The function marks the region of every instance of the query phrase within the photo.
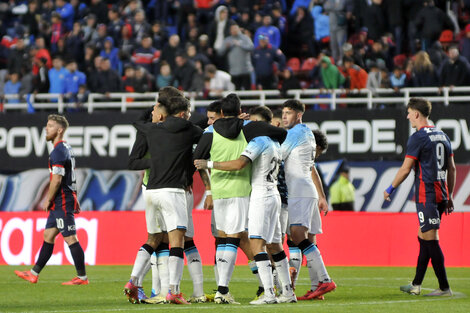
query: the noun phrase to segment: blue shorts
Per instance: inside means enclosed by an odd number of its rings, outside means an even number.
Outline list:
[[[442,215],[444,212],[447,205],[447,201],[445,201],[440,203],[428,202],[426,204],[420,203],[416,203],[417,210],[419,223],[421,232],[426,232],[432,229],[439,229]]]
[[[76,234],[76,228],[74,216],[74,213],[71,211],[66,212],[62,210],[50,210],[48,218],[46,224],[46,229],[51,228],[58,228],[63,237],[67,237]]]

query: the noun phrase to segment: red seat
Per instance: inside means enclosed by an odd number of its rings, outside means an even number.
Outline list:
[[[289,59],[287,63],[287,67],[290,67],[294,72],[298,72],[300,69],[300,60],[298,58],[294,57],[290,59]]]
[[[444,30],[441,34],[439,41],[442,43],[449,43],[453,41],[453,32],[450,30]]]
[[[301,71],[309,71],[313,70],[313,69],[317,64],[317,60],[315,58],[311,57],[309,58],[308,58],[303,62],[301,67]]]

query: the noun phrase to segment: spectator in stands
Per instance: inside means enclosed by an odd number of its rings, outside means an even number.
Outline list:
[[[52,93],[63,94],[65,89],[65,78],[68,73],[66,69],[63,66],[63,61],[61,57],[54,57],[54,58],[52,62],[53,66],[49,71],[48,73],[50,85],[49,93]]]
[[[343,53],[341,48],[346,41],[347,33],[346,0],[327,0],[324,4],[324,9],[329,16],[330,30],[330,47],[333,57],[336,62],[340,61],[343,57]]]
[[[98,34],[96,28],[96,17],[95,15],[90,13],[84,18],[85,24],[82,28],[84,42],[90,42],[91,40],[95,40],[98,36]]]
[[[454,26],[449,17],[443,11],[438,8],[434,6],[434,0],[424,0],[424,6],[419,12],[415,18],[415,24],[418,31],[420,31],[421,37],[421,48],[426,51],[434,42],[438,40],[443,30],[447,29],[454,30]]]
[[[419,11],[421,10],[423,6],[424,0],[413,1],[409,0],[404,0],[404,6],[405,18],[407,29],[407,33],[408,43],[411,54],[415,54],[417,50],[416,40],[417,34],[416,26],[415,22]]]
[[[114,46],[114,40],[111,36],[107,36],[104,43],[104,47],[101,51],[100,54],[103,58],[107,58],[110,60],[111,66],[112,69],[119,73],[121,70],[121,63],[119,57],[119,49]]]
[[[296,14],[294,16],[290,16],[288,22],[288,28],[286,48],[285,54],[289,57],[287,58],[296,57],[302,58],[305,57],[310,57],[314,55],[313,39],[314,31],[313,27],[314,27],[313,19],[309,11],[304,7],[300,7],[296,10]]]
[[[173,85],[176,80],[178,82],[180,87],[184,90],[189,90],[191,87],[193,78],[196,72],[196,68],[192,63],[187,60],[187,55],[183,52],[178,52],[175,59],[176,65],[177,66],[174,72],[173,80],[170,85]]]
[[[186,91],[193,92],[202,92],[204,93],[203,98],[206,98],[210,85],[209,87],[210,80],[205,74],[204,69],[204,65],[200,60],[196,60],[194,63],[196,70],[194,76],[193,74],[193,78],[190,89]]]
[[[364,25],[368,30],[368,38],[374,41],[379,41],[381,37],[386,31],[386,25],[387,21],[382,7],[382,0],[372,0],[367,2],[366,8],[364,14]]]
[[[19,81],[19,74],[16,72],[12,72],[9,74],[9,78],[7,82],[5,83],[3,93],[6,95],[18,95],[20,90],[21,84]],[[11,104],[15,103],[19,103],[19,99],[7,99],[7,103]]]
[[[281,90],[281,95],[284,99],[289,97],[288,92],[290,90],[301,89],[301,86],[299,81],[295,75],[294,75],[292,70],[290,67],[286,67],[283,71],[283,80]]]
[[[197,20],[196,19],[196,15],[193,13],[189,13],[187,16],[187,21],[184,26],[181,32],[181,36],[182,42],[183,42],[187,43],[190,39],[191,37],[196,36],[196,40],[199,35],[199,29],[201,24],[198,24]]]
[[[124,24],[124,25],[121,29],[121,37],[118,44],[120,52],[121,59],[124,63],[124,59],[130,59],[132,54],[133,53],[136,46],[136,43],[132,36],[132,28],[130,24]]]
[[[254,38],[254,45],[256,49],[259,45],[259,36],[262,35],[267,36],[269,44],[276,50],[280,48],[281,44],[281,35],[279,29],[275,26],[272,25],[272,17],[268,14],[266,14],[263,18],[263,25],[256,30]]]
[[[256,82],[257,88],[262,89],[268,90],[273,89],[277,89],[277,84],[278,80],[273,68],[278,67],[281,71],[285,65],[285,58],[280,49],[278,49],[270,45],[269,37],[265,34],[259,34],[258,36],[259,46],[254,50],[252,58],[256,77]]]
[[[419,51],[415,56],[413,69],[412,74],[412,81],[413,87],[431,87],[438,86],[439,80],[435,66],[431,62],[428,53],[424,51]]]
[[[111,64],[109,59],[103,58],[100,63],[100,70],[97,75],[97,85],[96,92],[104,94],[109,97],[109,93],[118,92],[122,91],[121,84],[121,80],[117,72],[111,69]]]
[[[65,33],[65,27],[64,27],[59,13],[54,11],[51,15],[51,23],[52,23],[51,27],[50,48],[51,54],[53,54],[57,52],[57,44],[59,40],[59,39],[63,37]]]
[[[245,8],[240,12],[241,14],[240,18],[236,21],[242,31],[242,32],[249,31],[250,33],[254,33],[256,30],[257,29],[253,29],[252,26],[251,14],[250,10]]]
[[[168,42],[164,47],[161,54],[161,59],[162,63],[163,61],[169,64],[171,68],[176,68],[175,59],[177,51],[180,49],[180,38],[177,34],[173,34],[175,35],[170,36]]]
[[[186,52],[188,56],[188,60],[189,60],[194,63],[198,60],[199,60],[205,65],[210,63],[210,61],[208,57],[202,53],[198,53],[195,45],[191,44],[192,43],[187,43],[186,46]]]
[[[106,3],[101,0],[91,0],[91,2],[89,8],[89,12],[95,15],[97,19],[97,23],[102,24],[107,24],[108,20],[107,13],[108,13],[108,9]]]
[[[337,180],[331,185],[330,190],[330,202],[333,206],[333,210],[338,211],[354,211],[355,189],[350,180],[349,174],[350,170],[349,166],[343,163],[339,171],[339,176]]]
[[[463,57],[459,55],[459,51],[456,46],[452,46],[449,50],[449,57],[443,64],[440,71],[440,86],[447,86],[451,87],[456,86],[464,86],[470,84],[470,65],[468,61]]]
[[[353,45],[350,43],[347,42],[343,44],[342,48],[344,57],[348,57],[353,59],[355,64],[362,68],[366,68],[364,62],[363,57],[359,52],[358,50],[353,49]]]
[[[367,89],[371,90],[374,95],[376,95],[376,90],[382,87],[381,86],[382,75],[378,66],[375,62],[371,62],[370,65],[370,70],[368,74],[368,77],[366,87]]]
[[[281,5],[277,2],[273,4],[272,10],[273,20],[272,24],[278,28],[281,33],[281,35],[285,34],[287,27],[287,20],[282,14],[282,9]]]
[[[349,84],[349,89],[361,89],[366,88],[367,85],[368,75],[366,71],[354,63],[353,59],[349,57],[343,57],[343,63],[345,71],[345,77]]]
[[[38,60],[37,66],[38,64],[38,73],[35,75],[34,80],[34,92],[37,93],[45,93],[49,92],[50,85],[49,80],[49,74],[48,76],[49,69],[48,64],[47,66],[48,60],[43,57]]]
[[[108,12],[108,17],[109,21],[107,25],[107,34],[112,37],[115,43],[119,42],[120,37],[121,33],[121,28],[123,27],[124,23],[122,19],[120,17],[118,8],[114,5]]]
[[[229,72],[232,77],[232,80],[237,90],[251,90],[251,80],[250,75],[253,70],[251,59],[251,55],[254,48],[253,43],[249,37],[241,33],[239,26],[234,23],[230,28],[230,35],[224,41],[221,49],[217,51],[220,56],[226,55],[229,68]]]
[[[164,61],[163,60],[160,66],[160,73],[157,75],[156,84],[157,91],[164,87],[169,86],[177,87],[178,86],[178,82],[177,80],[173,80],[173,76],[171,72],[171,68],[169,64]]]
[[[374,62],[380,65],[382,64],[389,68],[391,67],[391,62],[387,54],[385,53],[382,41],[378,40],[380,41],[377,41],[373,42],[371,49],[366,52],[365,59],[366,67],[369,67],[370,62]]]
[[[316,5],[312,7],[311,13],[314,19],[315,40],[317,48],[317,50],[321,50],[327,48],[324,43],[329,43],[330,37],[330,26],[329,17],[320,5]]]
[[[64,91],[65,97],[67,102],[74,103],[77,101],[77,95],[79,90],[79,86],[86,84],[86,75],[82,72],[78,71],[78,67],[76,61],[72,60],[67,63],[66,68],[68,72],[65,77],[65,87]]]
[[[165,30],[162,26],[160,22],[157,21],[152,24],[151,35],[153,43],[153,47],[158,50],[162,50],[168,40],[168,36],[166,31]]]
[[[129,64],[125,66],[124,71],[124,75],[122,79],[122,84],[124,91],[129,92],[135,92],[136,83],[135,74],[135,70],[133,66]]]
[[[234,85],[231,81],[231,75],[226,72],[219,70],[213,64],[209,64],[205,66],[205,73],[208,78],[210,78],[209,91],[216,94],[216,95],[221,96],[223,91],[228,91],[236,89]]]
[[[223,49],[224,41],[226,37],[230,36],[230,29],[234,22],[230,19],[228,19],[228,11],[227,7],[223,6],[219,6],[215,12],[215,17],[213,22],[209,29],[209,34],[210,46],[216,51]],[[216,53],[212,54],[212,62],[219,68],[223,70],[227,70],[226,60],[225,60],[224,56],[221,56]]]
[[[213,48],[209,45],[209,39],[208,35],[204,34],[203,34],[199,36],[198,41],[197,48],[198,52],[203,54],[211,60],[215,59],[214,58],[213,56],[214,52]]]
[[[442,65],[448,58],[448,57],[442,46],[442,45],[439,41],[435,41],[427,51],[429,55],[431,61],[437,69],[440,69]]]
[[[327,89],[337,89],[344,85],[345,79],[336,66],[332,64],[330,59],[328,56],[324,56],[321,60],[320,66],[320,71],[322,83],[323,87]]]
[[[83,104],[88,102],[89,91],[86,86],[87,85],[81,85],[80,84],[79,89],[77,96],[77,101],[75,105],[77,109],[83,107]]]
[[[464,35],[461,39],[460,42],[460,55],[464,57],[470,62],[470,24],[467,24],[465,28]]]
[[[30,64],[30,57],[29,52],[26,47],[23,38],[19,38],[16,43],[16,45],[10,48],[10,52],[8,58],[7,67],[9,74],[14,72],[18,74],[21,72],[21,68],[23,64]]]
[[[107,28],[105,24],[98,24],[97,27],[97,37],[93,38],[91,42],[94,46],[97,51],[101,51],[104,47],[104,44],[107,37]]]
[[[22,67],[21,71],[20,88],[18,93],[20,100],[20,101],[24,101],[25,97],[29,94],[33,93],[34,89],[34,76],[32,72],[29,64],[24,64]]]
[[[405,25],[405,17],[404,4],[405,0],[384,0],[384,7],[388,23],[390,30],[393,34],[395,42],[395,54],[397,55],[403,53],[403,45]]]
[[[73,29],[71,33],[66,37],[66,43],[65,41],[66,49],[71,57],[71,58],[75,60],[80,68],[83,64],[84,60],[84,44],[82,31],[80,22],[75,22],[73,25]]]
[[[147,35],[142,38],[140,47],[135,50],[132,56],[132,62],[137,66],[141,66],[145,68],[149,73],[156,73],[156,66],[159,60],[160,56],[160,51],[159,51],[152,47],[152,38]]]
[[[21,23],[27,30],[27,32],[35,37],[39,34],[39,26],[37,16],[38,15],[40,14],[40,10],[38,6],[38,2],[35,0],[33,0],[28,2],[28,10],[21,18]]]
[[[74,18],[75,14],[73,6],[71,4],[64,0],[56,0],[55,3],[56,7],[56,11],[59,13],[64,24],[65,30],[66,31],[71,31],[73,26]]]
[[[135,76],[136,82],[136,92],[141,93],[155,91],[155,84],[154,76],[147,71],[144,67],[140,66],[136,68]]]
[[[149,35],[150,33],[151,28],[149,23],[145,20],[145,11],[141,9],[140,9],[135,12],[134,18],[134,22],[132,25],[132,34],[137,42],[141,42],[144,37]]]
[[[404,88],[406,85],[406,75],[404,72],[403,68],[399,67],[395,67],[393,71],[390,75],[390,79],[391,87],[392,88],[398,93],[399,89]]]

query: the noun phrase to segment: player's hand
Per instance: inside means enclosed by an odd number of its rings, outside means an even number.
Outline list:
[[[213,210],[213,200],[212,195],[207,195],[204,202],[204,209],[207,210]]]
[[[51,201],[46,199],[46,200],[44,201],[43,208],[47,213],[52,206],[52,202]]]
[[[198,170],[207,169],[208,169],[207,164],[207,160],[201,159],[197,159],[194,161],[194,165]]]
[[[326,216],[329,210],[329,207],[327,202],[326,199],[322,197],[322,198],[319,199],[318,205],[321,212],[324,212],[324,216]]]
[[[248,113],[242,113],[237,117],[240,119],[245,120],[249,120],[250,116]]]
[[[453,213],[454,210],[453,199],[449,199],[447,202],[447,205],[445,210],[445,214],[448,215],[452,213]]]
[[[384,200],[387,201],[391,201],[390,194],[386,191],[384,191]]]

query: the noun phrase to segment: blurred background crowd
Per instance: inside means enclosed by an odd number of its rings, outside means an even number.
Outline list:
[[[196,92],[203,98],[228,90],[279,89],[285,97],[287,90],[305,88],[345,89],[423,87],[458,86],[470,85],[470,0],[453,1],[437,0],[190,0],[116,0],[112,1],[92,0],[87,1],[43,0],[20,1],[9,0],[0,2],[0,94],[61,93],[68,101],[83,102],[91,91],[106,94],[113,92],[150,92],[169,85]],[[9,103],[21,100],[7,99]]]

